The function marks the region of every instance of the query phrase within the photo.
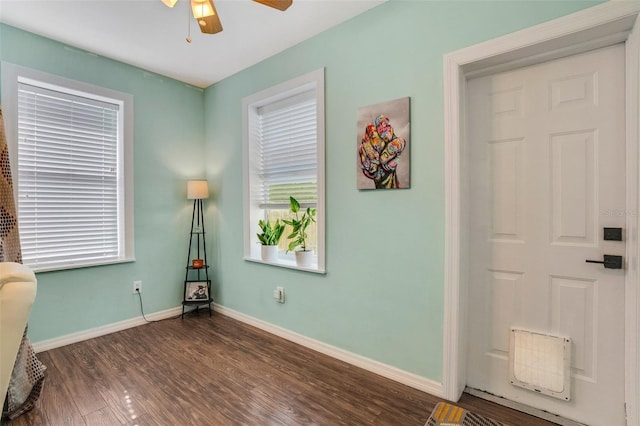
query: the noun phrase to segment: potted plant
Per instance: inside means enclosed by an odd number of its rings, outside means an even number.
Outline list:
[[[264,221],[261,219],[258,224],[262,232],[257,234],[259,242],[262,246],[261,251],[262,260],[272,262],[277,260],[278,256],[278,243],[285,229],[285,225],[277,219],[272,227],[269,221]]]
[[[290,196],[290,211],[296,216],[293,219],[283,220],[284,223],[293,227],[291,234],[287,238],[291,240],[288,246],[287,252],[292,251],[298,247],[301,249],[295,251],[296,257],[296,262],[298,266],[307,267],[312,265],[312,251],[308,248],[306,243],[307,235],[306,231],[308,226],[315,221],[316,209],[307,208],[300,213],[300,204],[295,198]]]

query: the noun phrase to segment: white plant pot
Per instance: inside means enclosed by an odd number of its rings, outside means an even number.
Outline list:
[[[311,251],[297,251],[295,252],[296,262],[297,266],[304,267],[311,267],[313,264],[313,252]]]
[[[272,262],[274,262],[278,260],[278,248],[280,248],[276,245],[261,245],[261,257],[263,261]]]

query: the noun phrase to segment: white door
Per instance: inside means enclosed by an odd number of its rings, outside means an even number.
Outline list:
[[[584,260],[602,260],[604,255],[624,255],[626,242],[603,240],[603,227],[624,227],[628,211],[625,205],[625,143],[624,47],[619,45],[507,72],[468,81],[468,138],[470,142],[467,154],[469,203],[469,341],[467,386],[591,425],[624,425],[624,269],[611,269]],[[511,326],[572,339],[571,380],[571,400],[564,401],[509,384],[508,352]]]

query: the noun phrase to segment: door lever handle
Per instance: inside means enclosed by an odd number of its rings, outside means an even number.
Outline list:
[[[609,255],[604,255],[604,260],[602,261],[590,260],[586,260],[587,263],[594,263],[603,264],[605,268],[614,269],[622,269],[623,260],[623,256]]]

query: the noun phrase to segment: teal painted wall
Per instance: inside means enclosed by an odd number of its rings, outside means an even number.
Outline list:
[[[596,3],[572,1],[469,1],[392,1],[231,77],[203,91],[107,58],[96,56],[0,23],[0,60],[132,94],[135,106],[134,193],[136,262],[124,264],[38,274],[39,287],[30,322],[30,335],[34,343],[140,316],[137,296],[131,294],[131,281],[141,278],[146,313],[179,306],[191,205],[186,200],[186,180],[207,174],[213,196],[208,204],[209,255],[214,265],[214,294],[218,303],[252,316],[367,357],[437,381],[441,380],[442,354],[444,239],[443,95],[442,54],[579,10]],[[327,275],[317,275],[242,261],[242,139],[241,98],[321,67],[326,67],[326,127]],[[355,188],[355,111],[359,107],[405,96],[411,96],[412,189],[407,190],[358,192]],[[274,303],[270,294],[277,284],[286,287],[287,304]]]
[[[216,192],[216,208],[213,214],[216,300],[225,306],[307,336],[439,382],[442,377],[442,362],[444,271],[444,235],[443,54],[596,4],[576,1],[493,1],[391,1],[208,88],[205,93],[206,163],[208,177]],[[243,261],[242,113],[241,102],[243,97],[324,66],[326,70],[326,276]],[[356,191],[356,108],[410,95],[411,99],[411,189],[394,191]],[[287,302],[282,305],[274,302],[270,293],[277,286],[285,286]]]
[[[150,313],[179,306],[182,299],[182,285],[192,205],[186,200],[186,179],[204,177],[204,166],[201,153],[204,139],[203,91],[168,78],[159,76],[113,60],[93,55],[0,23],[0,60],[134,95],[134,209],[136,262],[123,264],[37,274],[38,282],[38,295],[31,314],[29,334],[34,343],[140,316],[138,296],[132,294],[132,280],[142,280],[145,313]]]

